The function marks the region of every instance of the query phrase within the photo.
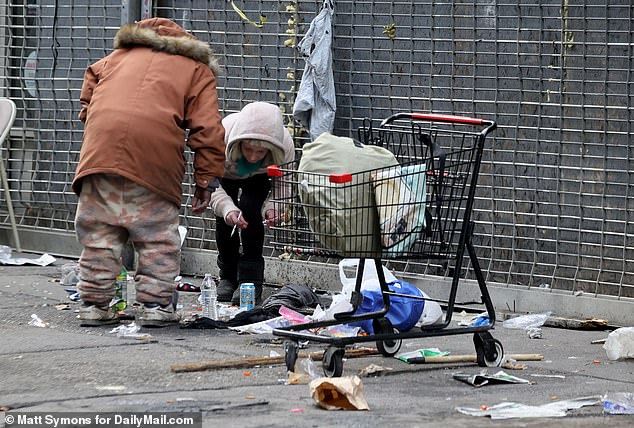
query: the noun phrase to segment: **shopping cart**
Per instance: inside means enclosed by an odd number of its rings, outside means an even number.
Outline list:
[[[495,324],[495,313],[472,241],[474,223],[471,219],[485,139],[496,127],[496,122],[468,117],[418,113],[398,113],[384,120],[375,129],[367,119],[359,130],[359,141],[383,147],[395,154],[398,164],[373,170],[346,174],[322,174],[299,170],[299,162],[269,167],[269,175],[284,192],[273,196],[274,208],[283,213],[281,222],[273,227],[272,245],[290,254],[324,257],[359,258],[355,287],[350,298],[351,310],[334,314],[334,319],[307,322],[274,329],[272,334],[285,338],[285,362],[288,369],[294,371],[300,340],[329,344],[322,359],[325,376],[341,377],[346,346],[375,341],[378,349],[384,356],[396,356],[404,339],[447,335],[472,334],[479,366],[499,366],[503,358],[503,346],[488,332]],[[451,286],[446,300],[427,299],[446,305],[443,319],[440,323],[404,331],[395,330],[387,316],[392,299],[399,297],[427,300],[423,297],[399,293],[387,287],[381,259],[400,260],[426,259],[444,268],[451,278]],[[465,249],[468,253],[484,307],[489,319],[484,325],[450,326],[462,273],[467,269],[462,266]],[[355,313],[363,301],[362,282],[365,264],[374,260],[383,300],[383,308],[369,313]],[[364,336],[334,337],[321,335],[320,331],[330,326],[366,321],[372,322],[373,333]]]

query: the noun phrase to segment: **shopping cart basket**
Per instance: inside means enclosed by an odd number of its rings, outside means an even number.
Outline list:
[[[300,170],[298,162],[269,167],[269,174],[279,187],[287,190],[272,197],[276,210],[283,213],[281,222],[273,227],[272,245],[289,253],[314,256],[359,258],[355,287],[350,299],[352,310],[334,314],[334,319],[307,322],[274,329],[273,334],[285,338],[286,367],[292,371],[298,356],[298,342],[306,340],[328,344],[322,360],[325,376],[341,377],[346,346],[364,342],[375,342],[379,351],[385,356],[396,356],[404,339],[446,335],[472,334],[479,366],[498,366],[503,359],[503,346],[488,333],[495,323],[495,312],[472,242],[474,223],[471,218],[485,138],[497,127],[494,121],[458,116],[416,113],[398,113],[384,120],[375,129],[369,120],[359,130],[359,139],[366,144],[381,146],[391,151],[399,162],[395,165],[362,172],[329,175]],[[451,287],[446,300],[435,300],[446,305],[443,321],[436,324],[401,332],[394,328],[387,316],[391,298],[398,297],[425,300],[425,297],[401,294],[389,289],[381,264],[382,259],[424,259],[446,265],[450,264]],[[468,326],[450,326],[460,280],[466,248],[488,318],[486,325]],[[383,300],[383,309],[368,313],[355,313],[363,301],[362,282],[365,262],[374,260]],[[366,320],[372,323],[373,333],[365,336],[343,337],[322,336],[318,332],[326,327]]]

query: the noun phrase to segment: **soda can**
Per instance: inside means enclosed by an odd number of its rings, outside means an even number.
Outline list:
[[[248,310],[255,308],[255,287],[253,283],[243,283],[240,287],[240,308],[245,308]]]

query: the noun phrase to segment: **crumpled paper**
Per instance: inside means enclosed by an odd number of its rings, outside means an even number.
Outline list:
[[[318,378],[310,382],[309,386],[311,396],[317,405],[327,410],[369,410],[368,404],[364,396],[363,385],[360,378],[357,375],[345,377],[335,378]]]

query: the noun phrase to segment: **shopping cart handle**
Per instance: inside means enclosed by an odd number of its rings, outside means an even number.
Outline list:
[[[482,119],[460,116],[426,113],[397,113],[385,119],[381,123],[381,127],[398,119],[410,118],[409,119],[429,121],[464,124],[487,126],[491,126],[494,122]]]
[[[352,181],[352,174],[348,173],[345,173],[341,174],[333,174],[329,175],[329,180],[331,183],[340,184],[348,183]]]
[[[270,166],[268,166],[267,171],[267,175],[270,177],[282,177],[283,175],[283,173],[279,167],[280,166],[274,165]]]

